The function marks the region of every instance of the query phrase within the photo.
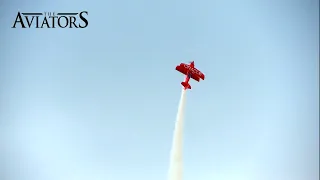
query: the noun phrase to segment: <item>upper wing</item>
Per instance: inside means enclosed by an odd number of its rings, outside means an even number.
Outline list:
[[[195,80],[199,82],[200,81],[200,77],[197,75],[191,72],[190,74],[191,76],[190,77]]]
[[[197,69],[193,67],[194,68],[190,67],[189,71],[188,71],[191,76],[191,78],[199,82],[201,78],[203,81],[205,78],[204,74]]]
[[[201,78],[203,81],[205,78],[204,74],[197,69],[193,67],[193,68],[186,64],[182,63],[176,67],[176,70],[186,75],[188,74],[186,73],[189,73],[191,78],[199,82]]]
[[[188,71],[185,67],[183,63],[179,64],[181,65],[176,66],[176,70],[186,75],[187,75],[187,71]]]
[[[193,72],[197,77],[202,79],[203,81],[205,78],[205,76],[202,72],[195,68],[192,68],[195,70]]]

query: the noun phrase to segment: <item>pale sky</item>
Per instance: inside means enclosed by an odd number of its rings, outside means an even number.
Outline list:
[[[180,83],[185,78],[174,69],[179,63],[194,60],[196,67],[206,75],[206,80],[199,83],[191,80],[192,89],[187,94],[184,142],[184,180],[319,180],[319,0],[248,0],[240,1],[206,0],[162,1],[130,0],[73,1],[3,0],[0,4],[0,168],[0,180],[166,180],[175,118],[181,91]],[[88,10],[89,26],[85,29],[10,29],[18,11],[25,12],[77,12]]]

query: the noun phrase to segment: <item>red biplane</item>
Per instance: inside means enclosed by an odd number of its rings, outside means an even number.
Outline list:
[[[199,82],[201,78],[203,80],[205,79],[205,75],[197,69],[194,66],[194,61],[193,61],[189,64],[181,63],[180,65],[176,66],[176,70],[186,75],[185,81],[181,83],[185,90],[187,89],[191,89],[191,87],[189,83],[188,83],[190,79],[191,78]]]

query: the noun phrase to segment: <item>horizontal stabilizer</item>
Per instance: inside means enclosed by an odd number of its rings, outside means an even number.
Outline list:
[[[185,82],[181,82],[182,86],[186,89],[191,89],[191,88],[190,84],[189,84]]]

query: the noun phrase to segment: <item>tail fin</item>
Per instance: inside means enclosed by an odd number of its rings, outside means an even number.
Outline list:
[[[181,82],[182,86],[186,88],[184,89],[191,89],[191,88],[190,84],[189,84],[185,82]]]

